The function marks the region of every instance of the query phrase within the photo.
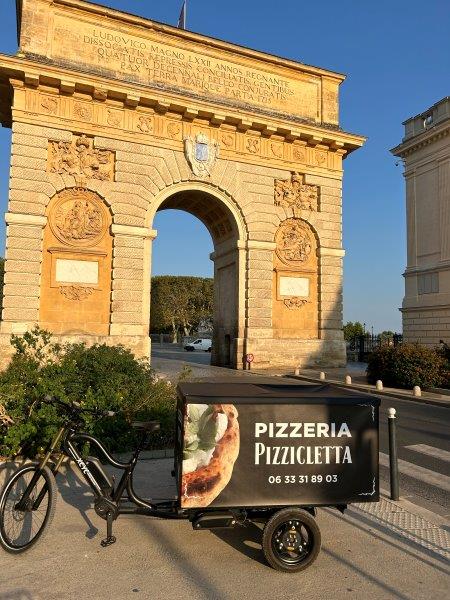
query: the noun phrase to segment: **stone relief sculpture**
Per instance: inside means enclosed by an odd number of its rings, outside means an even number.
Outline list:
[[[284,299],[284,304],[287,308],[292,309],[298,309],[303,307],[303,306],[309,302],[309,300],[303,298],[291,297],[293,298],[288,298]]]
[[[185,155],[193,173],[199,177],[205,177],[210,176],[212,167],[213,167],[219,155],[219,143],[215,141],[210,141],[208,137],[203,133],[199,133],[194,138],[190,137],[185,138]]]
[[[99,242],[106,230],[107,221],[106,210],[103,204],[95,193],[79,188],[72,188],[64,191],[60,193],[59,198],[50,215],[50,226],[54,234],[61,242],[71,245],[93,246]]]
[[[276,247],[276,253],[278,257],[284,264],[292,266],[303,265],[309,258],[314,247],[314,243],[309,229],[307,225],[299,219],[292,218],[286,220],[280,224],[275,237]]]
[[[110,151],[97,149],[93,148],[93,140],[83,135],[76,137],[70,142],[63,141],[57,142],[51,141],[49,145],[48,170],[50,173],[67,174],[80,178],[90,178],[110,181],[114,180],[114,154]]]
[[[304,175],[292,171],[290,180],[275,180],[274,193],[274,201],[276,206],[280,206],[284,208],[294,208],[294,213],[298,210],[318,211],[319,187],[315,185],[309,185],[304,183]]]
[[[72,286],[60,286],[60,293],[68,299],[71,300],[82,300],[90,296],[93,292],[94,288],[90,287],[80,286],[70,285]]]

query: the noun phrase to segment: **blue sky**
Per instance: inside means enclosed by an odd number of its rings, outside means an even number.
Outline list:
[[[345,130],[366,135],[368,140],[365,146],[351,155],[345,162],[343,205],[345,261],[344,290],[344,320],[360,320],[376,330],[386,329],[401,330],[401,319],[398,309],[402,300],[406,248],[405,231],[404,188],[401,165],[397,166],[388,149],[400,142],[403,134],[402,121],[424,110],[449,93],[450,51],[449,37],[450,13],[448,0],[383,0],[362,2],[355,0],[324,0],[320,3],[281,0],[274,2],[259,0],[227,0],[222,2],[207,0],[188,0],[187,29],[303,62],[348,74],[341,88],[341,125]],[[208,257],[212,247],[208,232],[198,220],[180,211],[164,211],[157,216],[155,226],[159,232],[154,248],[153,273],[212,275],[212,266]],[[102,4],[167,23],[176,24],[182,0],[103,0]],[[15,23],[15,1],[0,0],[0,52],[13,54],[16,50]],[[2,209],[6,209],[8,182],[10,136],[9,130],[0,130],[0,201]],[[0,224],[0,248],[4,247],[4,225]]]

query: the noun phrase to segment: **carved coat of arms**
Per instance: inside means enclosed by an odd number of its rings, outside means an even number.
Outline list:
[[[215,162],[219,155],[219,143],[215,141],[210,141],[206,135],[202,133],[198,133],[194,138],[190,137],[185,138],[185,155],[193,173],[199,177],[207,177],[211,175],[211,170]]]
[[[284,208],[293,208],[295,214],[297,210],[303,210],[316,211],[318,207],[319,188],[315,185],[309,185],[304,183],[304,175],[292,171],[290,180],[275,180],[274,195],[274,201],[276,206],[280,206]]]
[[[50,142],[48,171],[51,173],[66,174],[73,175],[81,181],[84,178],[90,178],[102,180],[114,180],[114,154],[110,151],[97,149],[93,148],[93,140],[84,134],[74,138],[72,142],[63,141],[55,142]]]

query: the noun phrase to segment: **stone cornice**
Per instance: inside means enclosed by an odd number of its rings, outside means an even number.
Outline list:
[[[157,236],[157,230],[138,226],[134,226],[118,224],[111,224],[111,232],[115,235],[119,235],[135,237],[151,239],[155,239]]]
[[[140,106],[150,108],[158,113],[174,112],[191,121],[197,117],[207,120],[213,125],[227,124],[241,131],[255,130],[266,137],[278,136],[289,141],[301,140],[312,146],[323,145],[344,156],[363,145],[365,137],[348,133],[335,128],[330,128],[289,118],[285,115],[267,114],[250,106],[247,113],[225,101],[223,105],[181,90],[177,93],[163,89],[159,86],[151,87],[138,84],[128,84],[95,75],[80,72],[20,57],[16,57],[0,54],[0,86],[9,83],[34,88],[47,88],[67,96],[77,93],[87,94],[100,101],[108,100],[117,101],[129,108]],[[12,118],[3,116],[3,124],[9,126]]]
[[[390,150],[390,151],[394,156],[398,156],[405,159],[416,151],[450,134],[450,119],[438,124],[432,128],[426,130],[421,134],[407,140]]]
[[[48,221],[46,216],[27,214],[7,212],[5,215],[5,222],[8,224],[33,226],[44,227]]]

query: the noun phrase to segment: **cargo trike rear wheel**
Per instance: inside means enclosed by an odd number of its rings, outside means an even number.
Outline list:
[[[268,563],[275,569],[286,572],[296,572],[306,569],[316,558],[321,548],[321,536],[319,528],[313,516],[306,511],[298,508],[287,508],[276,512],[266,523],[263,534],[263,552]]]

